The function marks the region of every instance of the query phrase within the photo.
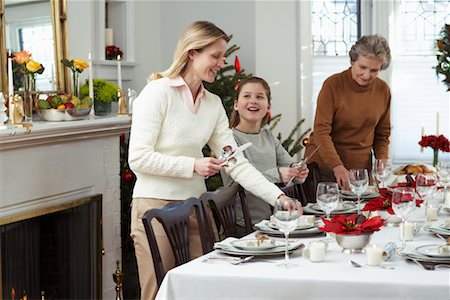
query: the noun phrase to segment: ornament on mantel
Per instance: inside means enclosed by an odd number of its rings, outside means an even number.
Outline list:
[[[2,92],[0,92],[0,130],[7,129],[7,128],[5,125],[5,124],[8,119],[8,117],[6,111],[7,110],[6,105],[6,100]]]

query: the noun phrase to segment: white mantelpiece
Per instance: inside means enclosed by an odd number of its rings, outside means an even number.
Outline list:
[[[129,131],[130,125],[130,118],[121,116],[68,122],[38,122],[34,123],[30,133],[26,133],[25,129],[16,127],[0,131],[0,223],[8,223],[37,210],[53,207],[85,197],[97,194],[102,194],[103,242],[104,254],[102,262],[102,287],[104,299],[113,299],[115,295],[115,286],[111,275],[115,270],[115,261],[121,258],[120,213],[120,134]]]

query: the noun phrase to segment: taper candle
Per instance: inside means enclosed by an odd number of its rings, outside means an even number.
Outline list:
[[[89,71],[88,75],[89,75],[88,81],[89,89],[89,96],[93,101],[94,96],[93,85],[93,66],[92,62],[91,53],[88,54],[89,66]]]
[[[440,135],[439,130],[439,112],[436,112],[436,136],[439,136]]]
[[[121,57],[119,54],[117,57],[117,69],[118,75],[117,73],[118,80],[117,78],[119,90],[122,91],[122,82],[121,65]]]

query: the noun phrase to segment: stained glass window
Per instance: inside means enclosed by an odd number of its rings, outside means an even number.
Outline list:
[[[360,17],[360,4],[358,0],[312,0],[312,22],[314,25],[312,31],[314,50],[314,55],[319,56],[346,56],[352,45],[358,40],[360,29],[358,21]]]
[[[446,20],[448,21],[450,13],[450,1],[446,0],[436,0],[432,1],[428,0],[402,0],[401,7],[400,17],[402,21],[402,40],[401,55],[433,55],[435,50],[435,41],[438,36],[441,29]]]

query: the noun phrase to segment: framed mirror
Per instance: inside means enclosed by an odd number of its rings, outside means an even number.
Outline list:
[[[25,50],[32,53],[32,59],[42,64],[45,69],[43,74],[39,74],[36,78],[36,90],[41,93],[62,93],[69,92],[70,82],[70,76],[68,68],[66,68],[59,62],[63,58],[67,58],[68,49],[67,32],[67,11],[66,0],[0,0],[0,27],[1,31],[0,48],[0,52],[5,54],[0,59],[0,69],[2,76],[0,82],[0,90],[8,95],[7,68],[7,54]],[[15,93],[22,86],[21,78],[17,78],[18,74],[14,74],[14,87]]]

